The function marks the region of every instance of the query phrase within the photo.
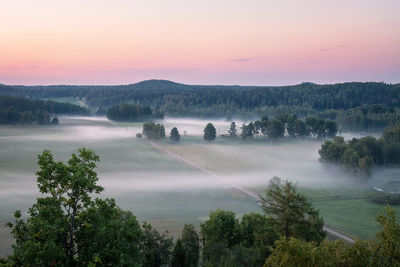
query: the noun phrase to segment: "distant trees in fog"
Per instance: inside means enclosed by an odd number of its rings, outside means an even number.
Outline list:
[[[80,114],[78,115],[88,114],[88,110],[79,106],[68,103],[61,103],[52,101],[32,100],[20,97],[4,96],[0,96],[0,124],[24,124],[29,125],[35,123],[39,125],[47,125],[51,123],[50,114]],[[58,119],[52,124],[57,124]]]
[[[358,139],[354,138],[346,142],[343,137],[336,137],[331,141],[327,141],[323,143],[319,152],[322,161],[338,164],[359,175],[365,177],[369,175],[373,165],[381,165],[396,164],[400,163],[400,126],[397,126],[386,129],[381,138],[377,138],[369,136]]]
[[[273,119],[269,119],[268,116],[264,116],[259,120],[242,125],[241,130],[242,128],[241,137],[244,139],[252,139],[255,135],[262,134],[274,139],[283,137],[286,133],[292,137],[308,137],[327,138],[327,137],[331,138],[337,134],[337,126],[336,121],[319,119],[314,117],[308,117],[303,121],[297,118],[296,114],[279,114]]]
[[[158,108],[153,112],[149,106],[145,106],[134,104],[128,104],[124,103],[116,106],[110,107],[107,112],[107,118],[111,120],[118,121],[128,121],[132,122],[139,121],[145,121],[151,119],[162,119],[163,115]]]
[[[165,129],[163,125],[158,123],[157,124],[153,122],[148,122],[143,124],[143,129],[142,134],[148,138],[149,139],[157,140],[161,139],[165,139]]]

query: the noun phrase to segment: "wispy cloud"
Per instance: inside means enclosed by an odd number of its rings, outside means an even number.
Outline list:
[[[319,49],[319,51],[324,52],[330,51],[343,48],[351,46],[351,44],[341,44],[339,45],[328,47],[323,48]]]
[[[234,62],[246,62],[254,60],[254,58],[236,58],[231,60]]]

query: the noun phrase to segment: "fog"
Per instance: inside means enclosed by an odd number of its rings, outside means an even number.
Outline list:
[[[167,136],[172,127],[177,127],[181,134],[181,142],[177,143],[167,140],[157,143],[163,148],[205,169],[211,176],[200,169],[194,168],[158,150],[135,136],[142,128],[142,123],[114,123],[103,117],[60,117],[60,126],[0,126],[0,224],[10,221],[15,210],[20,209],[25,213],[39,195],[36,185],[37,157],[44,149],[51,149],[56,160],[65,160],[80,147],[92,148],[100,157],[98,168],[99,183],[106,189],[101,197],[114,197],[121,208],[131,210],[141,221],[148,220],[162,230],[168,230],[177,235],[185,222],[197,225],[212,211],[218,208],[229,209],[239,214],[255,211],[260,211],[254,199],[232,188],[232,184],[262,193],[271,177],[276,176],[296,182],[300,187],[313,188],[327,188],[337,190],[366,187],[359,180],[338,167],[320,163],[318,152],[322,141],[311,141],[287,140],[274,143],[262,140],[246,141],[218,137],[214,142],[206,142],[202,139],[203,129],[208,122],[212,122],[220,134],[227,133],[231,122],[223,120],[211,120],[166,118],[162,122],[166,128]],[[387,190],[399,185],[399,169],[375,169],[372,177],[366,185],[369,188],[378,187]],[[7,243],[0,244],[0,257],[9,251],[10,235],[0,226],[0,239]],[[357,135],[346,133],[345,138],[351,138]],[[242,122],[235,121],[238,129]]]

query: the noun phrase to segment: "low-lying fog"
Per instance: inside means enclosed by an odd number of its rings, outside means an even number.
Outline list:
[[[135,138],[136,133],[141,132],[142,123],[114,123],[103,117],[61,117],[59,126],[0,126],[0,225],[12,219],[13,212],[17,209],[26,211],[38,195],[35,176],[37,156],[45,149],[52,150],[56,160],[65,160],[80,147],[84,146],[92,149],[101,157],[98,165],[99,183],[105,187],[103,196],[114,197],[122,208],[132,210],[140,220],[149,220],[160,229],[169,229],[172,233],[177,232],[184,223],[192,223],[197,224],[207,216],[209,212],[218,208],[230,209],[240,214],[258,209],[253,199],[230,188],[229,183],[257,190],[265,187],[269,179],[275,176],[291,179],[303,187],[322,188],[342,188],[350,186],[360,186],[359,181],[339,168],[322,164],[318,160],[321,141],[285,141],[274,143],[257,141],[253,142],[231,141],[218,137],[216,141],[209,143],[202,140],[203,129],[208,122],[213,122],[218,134],[227,133],[231,122],[223,120],[211,120],[166,118],[163,122],[168,136],[172,127],[177,127],[182,137],[181,143],[175,144],[168,140],[158,143],[164,148],[214,173],[220,180],[208,176],[200,170],[192,168],[146,144],[143,140]],[[399,183],[399,169],[376,169],[369,183],[369,187],[390,188]],[[0,242],[0,256],[9,250],[10,239],[6,242]],[[4,228],[0,228],[0,240],[7,234]],[[238,132],[243,122],[236,121]],[[347,133],[346,138],[355,136]]]

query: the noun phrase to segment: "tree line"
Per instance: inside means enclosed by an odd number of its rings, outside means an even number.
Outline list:
[[[286,134],[291,137],[304,137],[331,138],[335,136],[338,130],[336,122],[332,120],[325,120],[314,117],[306,117],[304,121],[297,118],[297,114],[277,114],[274,119],[272,119],[265,115],[259,120],[242,125],[241,130],[242,130],[240,136],[244,139],[250,139],[260,134],[267,136],[272,139],[281,138]],[[232,122],[228,132],[231,137],[237,136],[237,131],[235,122]]]
[[[88,110],[79,106],[68,103],[62,103],[51,101],[33,100],[21,97],[5,96],[0,96],[0,124],[30,124],[35,123],[40,125],[53,123],[54,124],[58,124],[58,119],[55,115],[52,120],[50,114],[73,114],[80,115],[89,114]]]
[[[23,96],[34,98],[63,97],[74,97],[84,100],[94,109],[111,107],[128,101],[140,105],[149,106],[154,109],[158,107],[169,116],[224,117],[230,119],[234,117],[250,118],[267,114],[271,116],[280,113],[293,113],[300,117],[311,115],[317,116],[320,112],[336,110],[339,117],[348,118],[341,121],[351,128],[362,127],[362,130],[377,127],[386,126],[394,120],[399,121],[398,112],[400,105],[400,85],[370,82],[366,83],[357,82],[326,85],[319,85],[311,83],[307,83],[291,86],[209,86],[189,85],[160,80],[150,80],[134,84],[115,86],[12,86],[0,85],[0,94]],[[397,112],[388,112],[389,118],[374,115],[360,116],[362,123],[351,117],[352,110],[357,108],[366,109],[375,105],[379,105],[388,110],[394,108]]]
[[[264,195],[259,197],[264,214],[254,213],[244,214],[240,220],[232,211],[218,210],[210,213],[209,218],[200,225],[200,233],[191,225],[185,225],[181,234],[175,242],[164,233],[160,233],[148,223],[140,223],[131,212],[121,210],[113,199],[93,198],[105,189],[97,184],[98,178],[95,170],[99,157],[90,149],[82,148],[66,162],[55,162],[51,152],[47,150],[38,156],[39,169],[36,174],[39,191],[43,194],[29,210],[27,219],[23,219],[20,211],[15,211],[15,222],[7,224],[16,242],[12,245],[13,253],[6,259],[0,259],[0,266],[153,266],[189,267],[204,266],[400,266],[400,226],[396,221],[395,212],[388,207],[385,214],[376,217],[382,228],[375,241],[366,241],[358,240],[353,244],[347,245],[342,241],[326,241],[322,218],[306,197],[297,191],[297,187],[289,181],[274,177],[269,183]]]
[[[320,118],[335,120],[338,124],[342,130],[351,131],[380,131],[387,127],[396,125],[400,123],[400,108],[389,107],[382,105],[375,104],[368,106],[363,106],[345,110],[328,110],[316,113],[314,115]]]
[[[368,177],[374,165],[378,165],[400,164],[400,125],[399,125],[385,130],[381,138],[377,138],[370,136],[359,138],[354,138],[346,142],[343,137],[336,137],[331,141],[327,141],[323,143],[319,152],[321,161],[338,164],[355,173],[362,177]]]
[[[149,106],[144,106],[136,104],[123,103],[109,108],[108,107],[107,114],[107,118],[114,121],[130,121],[128,122],[144,121],[154,119],[163,119],[164,115],[161,112],[159,108],[156,108],[154,113]]]

